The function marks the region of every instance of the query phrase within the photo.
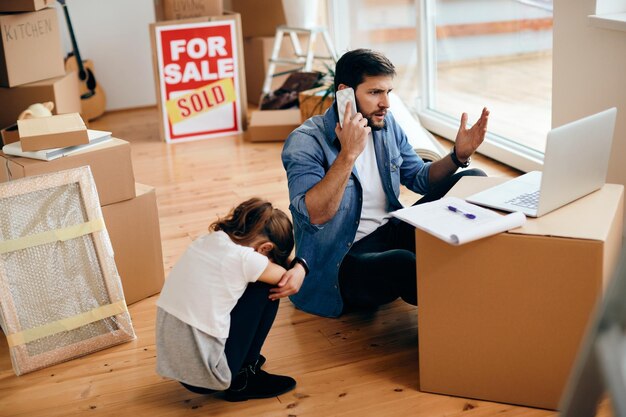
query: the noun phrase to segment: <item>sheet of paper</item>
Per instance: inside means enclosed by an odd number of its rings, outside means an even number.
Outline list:
[[[526,220],[525,214],[519,212],[511,213],[507,215],[501,215],[494,211],[477,206],[455,197],[446,197],[436,201],[406,208],[393,212],[393,216],[437,237],[453,245],[459,245],[516,228],[524,224]]]

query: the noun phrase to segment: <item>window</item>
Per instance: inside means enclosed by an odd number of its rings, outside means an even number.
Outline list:
[[[420,5],[419,25],[422,66],[422,92],[419,106],[422,123],[430,130],[450,139],[454,139],[462,111],[470,114],[470,122],[476,120],[483,106],[487,106],[491,112],[488,138],[480,152],[522,170],[537,169],[542,163],[546,134],[551,126],[552,54],[552,1],[537,0],[418,0]]]

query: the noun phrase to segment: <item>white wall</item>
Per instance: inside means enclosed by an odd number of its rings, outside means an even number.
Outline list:
[[[587,16],[595,13],[595,0],[554,0],[553,98],[552,123],[557,126],[611,107],[617,107],[618,113],[608,177],[608,182],[626,184],[626,31],[602,29],[589,25]],[[626,220],[624,234],[626,236]]]
[[[96,79],[105,92],[107,100],[106,110],[111,110],[145,106],[157,104],[150,46],[149,24],[155,21],[153,0],[67,0],[67,4],[82,60],[88,59],[93,61]],[[66,53],[72,50],[70,39],[62,9],[57,5]]]

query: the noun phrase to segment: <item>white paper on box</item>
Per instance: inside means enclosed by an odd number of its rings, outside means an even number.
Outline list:
[[[453,245],[459,245],[493,235],[522,226],[526,220],[525,215],[519,211],[505,215],[501,215],[493,211],[475,205],[455,197],[446,197],[439,200],[402,209],[390,214],[395,217],[439,238]]]

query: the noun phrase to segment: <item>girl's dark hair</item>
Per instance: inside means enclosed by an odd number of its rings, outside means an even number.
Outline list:
[[[270,202],[257,198],[251,198],[231,210],[227,216],[220,218],[209,226],[210,231],[224,231],[235,243],[247,246],[255,240],[260,235],[265,237],[275,245],[267,256],[275,263],[287,268],[287,260],[294,246],[293,227],[291,221],[284,212],[273,207]]]
[[[335,68],[334,86],[336,92],[340,84],[344,84],[352,88],[356,91],[357,86],[363,82],[365,76],[376,76],[385,75],[394,77],[396,74],[395,67],[388,58],[379,52],[368,49],[357,49],[346,52],[337,62]]]

